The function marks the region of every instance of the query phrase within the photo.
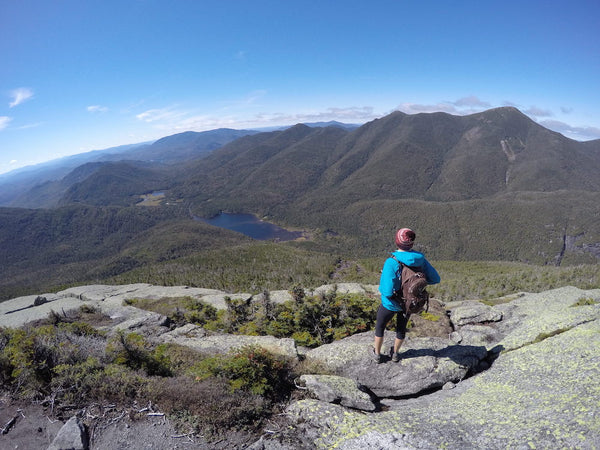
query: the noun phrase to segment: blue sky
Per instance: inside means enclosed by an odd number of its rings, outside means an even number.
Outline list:
[[[576,140],[600,139],[600,4],[597,0],[409,1],[298,1],[71,0],[0,0],[0,173],[63,156],[130,143],[142,142],[189,130],[201,131],[224,127],[240,129],[330,120],[361,124],[398,110],[410,113],[444,111],[453,114],[468,114],[499,106],[513,105],[541,124]]]

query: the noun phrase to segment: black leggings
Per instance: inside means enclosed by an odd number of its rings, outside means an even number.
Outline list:
[[[385,308],[381,303],[377,311],[377,316],[375,330],[375,337],[383,337],[385,328],[396,313],[396,339],[405,339],[406,330],[408,319],[401,311],[391,311]]]

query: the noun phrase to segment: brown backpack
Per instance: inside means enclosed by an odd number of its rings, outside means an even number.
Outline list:
[[[427,284],[426,276],[420,267],[410,267],[405,265],[399,261],[392,254],[392,258],[399,262],[402,269],[401,278],[401,292],[396,293],[397,298],[401,295],[401,302],[404,306],[404,311],[406,315],[415,314],[424,310],[428,312],[429,300],[429,295],[426,290]]]

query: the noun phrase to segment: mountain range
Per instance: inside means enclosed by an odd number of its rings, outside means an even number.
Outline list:
[[[212,227],[191,222],[190,214],[208,217],[221,211],[251,213],[288,227],[306,230],[312,239],[291,245],[310,251],[337,253],[353,257],[383,255],[390,249],[395,228],[408,225],[417,231],[417,248],[432,258],[451,260],[506,260],[548,264],[597,263],[600,251],[600,141],[576,142],[541,126],[513,107],[504,107],[466,116],[439,113],[410,115],[396,112],[358,127],[334,123],[303,125],[268,132],[223,130],[201,133],[187,132],[87,159],[71,159],[82,164],[55,166],[52,178],[42,172],[0,177],[1,204],[12,208],[0,208],[0,220],[3,260],[17,262],[20,267],[38,267],[40,254],[55,266],[62,244],[70,249],[69,263],[84,262],[91,265],[112,254],[113,259],[129,255],[120,270],[111,264],[111,272],[127,271],[133,266],[180,256],[173,248],[197,248],[191,240],[202,241],[201,235],[217,233]],[[175,242],[168,252],[140,259],[140,232],[146,245],[153,238]],[[136,207],[141,195],[155,191],[166,193],[162,206],[151,208]],[[97,242],[94,248],[79,249],[68,241]],[[3,277],[19,277],[14,267],[2,269]],[[180,236],[163,234],[170,227],[186,229]],[[224,230],[218,232],[230,243],[236,235]],[[89,224],[93,217],[102,217],[103,227]],[[19,233],[23,223],[34,229]]]

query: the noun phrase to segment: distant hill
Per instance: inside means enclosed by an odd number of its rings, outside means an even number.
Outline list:
[[[64,190],[64,186],[71,186],[67,180],[63,182],[62,178],[81,165],[96,162],[121,161],[136,161],[172,164],[199,157],[225,144],[242,136],[256,133],[256,131],[248,130],[217,129],[204,132],[186,132],[166,137],[152,143],[144,143],[122,146],[79,154],[20,169],[9,173],[0,175],[0,206],[29,207],[48,207],[55,206],[57,199]]]
[[[176,163],[200,157],[232,141],[244,136],[249,135],[256,134],[258,131],[246,130],[238,130],[222,128],[203,132],[197,132],[189,131],[165,137],[160,139],[149,145],[135,148],[119,155],[119,160],[132,160],[149,161],[170,164]],[[114,156],[104,158],[104,159],[117,160]]]
[[[158,189],[164,189],[168,183],[164,167],[146,163],[121,161],[122,162],[100,163],[90,175],[75,183],[71,183],[59,201],[58,205],[68,205],[74,203],[99,206],[130,206],[140,201],[140,195],[148,193]],[[77,169],[77,173],[88,166],[87,165]]]
[[[8,173],[0,174],[0,206],[11,206],[15,200],[17,198],[38,185],[46,182],[59,180],[77,167],[101,159],[105,153],[117,154],[139,146],[146,145],[146,143],[135,144],[113,147],[103,150],[98,150],[65,157],[34,165],[17,169]],[[25,206],[16,204],[12,206]]]
[[[342,128],[348,130],[353,130],[360,127],[362,125],[358,124],[348,124],[336,121],[329,121],[327,122],[322,122],[304,123],[304,125],[306,125],[310,127],[318,127],[323,128],[332,126]]]
[[[295,193],[306,199],[329,198],[340,204],[359,199],[420,199],[430,201],[450,201],[486,198],[505,193],[525,191],[548,192],[562,190],[600,191],[600,141],[580,143],[546,129],[534,122],[514,108],[499,108],[468,116],[454,116],[443,113],[409,115],[397,112],[369,123],[353,131],[333,127],[313,129],[301,124],[283,131],[261,134],[237,140],[214,152],[205,159],[195,162],[181,186],[192,185],[201,186],[202,194],[226,198],[248,197],[249,189],[270,196],[278,203],[283,191],[286,202],[291,200],[290,194]],[[263,208],[269,206],[269,199],[260,199]],[[229,178],[234,176],[237,181],[233,184]],[[194,194],[188,188],[185,195]]]

